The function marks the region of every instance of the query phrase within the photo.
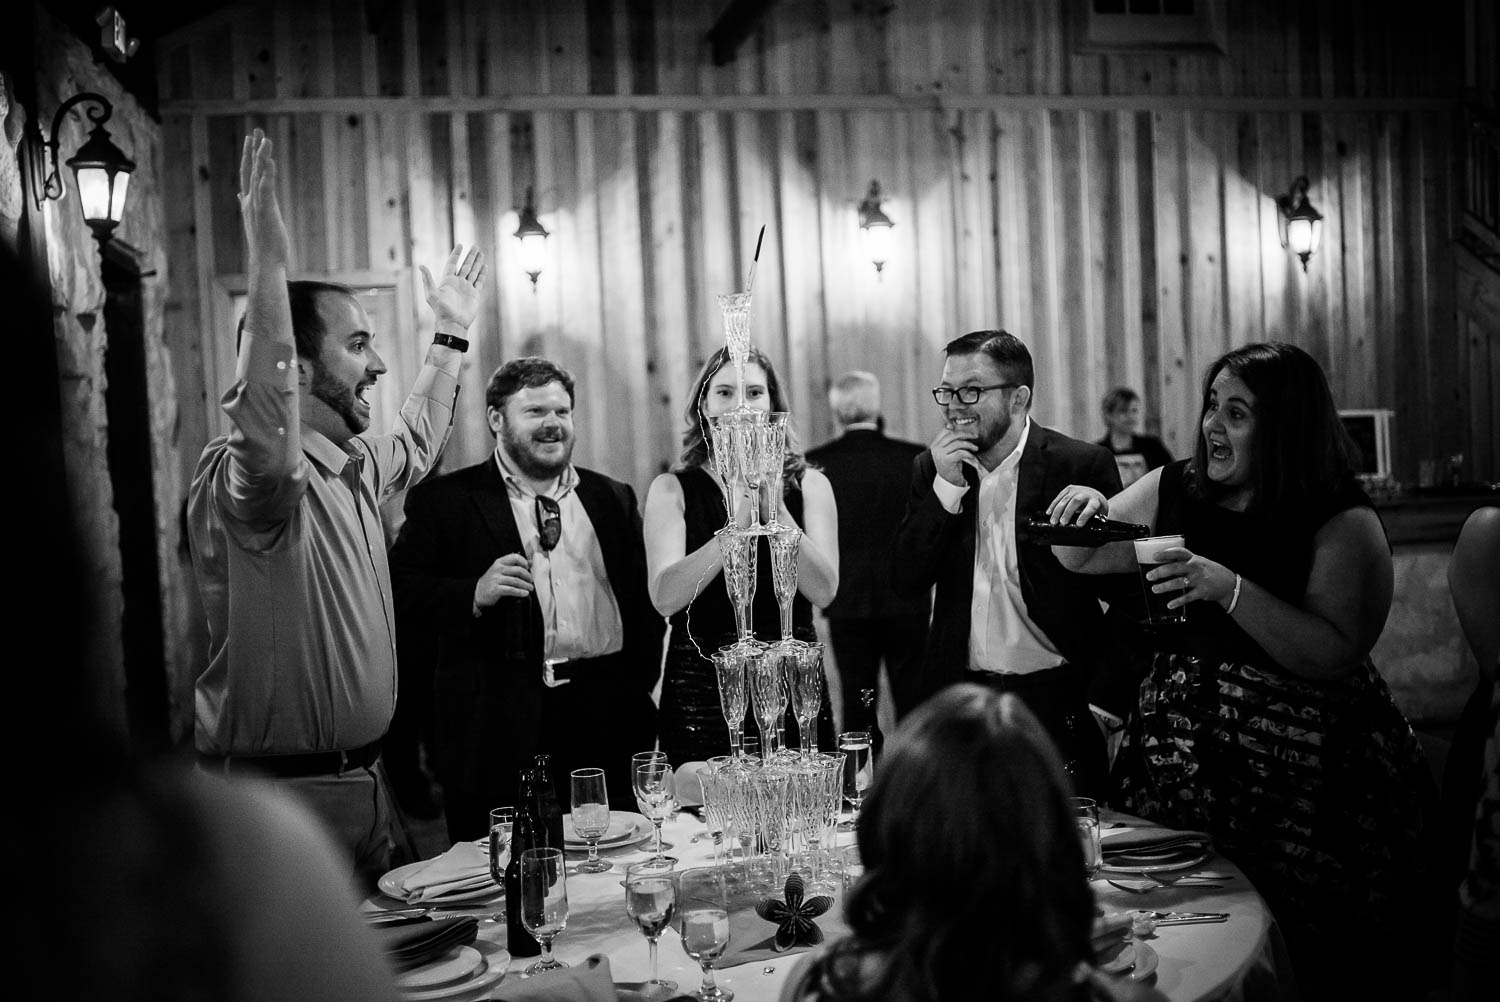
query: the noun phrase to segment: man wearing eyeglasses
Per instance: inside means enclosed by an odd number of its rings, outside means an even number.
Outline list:
[[[893,586],[899,592],[918,596],[936,587],[932,622],[917,688],[928,694],[954,681],[972,681],[1019,695],[1049,730],[1081,794],[1102,792],[1105,775],[1104,741],[1089,709],[1088,687],[1104,662],[1104,620],[1093,583],[1064,569],[1045,545],[1017,545],[1016,522],[1042,510],[1067,483],[1087,483],[1109,496],[1120,485],[1117,467],[1108,451],[1043,427],[1029,419],[1035,384],[1031,355],[1023,342],[1001,329],[965,334],[947,344],[941,383],[932,391],[943,425],[915,462],[907,508],[892,551]]]
[[[587,766],[604,768],[612,807],[634,810],[629,756],[656,743],[655,706],[650,696],[660,670],[663,628],[649,601],[640,511],[632,487],[573,464],[575,383],[568,372],[546,359],[531,357],[509,361],[493,374],[486,392],[486,411],[497,449],[481,463],[429,481],[408,492],[403,527],[390,555],[399,617],[423,624],[434,639],[434,769],[443,787],[448,834],[456,841],[486,834],[490,808],[514,803],[519,772],[539,752],[551,753],[559,800],[567,810],[569,771]]]

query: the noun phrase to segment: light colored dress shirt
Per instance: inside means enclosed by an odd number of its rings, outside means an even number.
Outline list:
[[[216,755],[269,755],[357,749],[378,739],[386,732],[395,706],[397,666],[389,568],[378,505],[382,499],[419,481],[435,463],[451,427],[458,383],[438,368],[425,364],[389,435],[353,437],[344,448],[291,418],[298,388],[294,345],[245,332],[235,383],[220,401],[234,428],[205,447],[190,489],[188,519],[194,565],[210,633],[209,662],[195,683],[195,740],[198,751]]]
[[[531,570],[545,633],[545,659],[552,661],[592,658],[616,652],[623,648],[623,627],[618,605],[608,579],[601,546],[584,506],[577,496],[578,473],[570,463],[546,495],[558,502],[561,518],[561,534],[555,547],[550,552],[541,547],[536,514],[536,494],[518,477],[501,448],[495,448],[495,460],[506,485],[513,514]]]
[[[980,476],[976,506],[976,538],[968,666],[970,670],[1014,674],[1028,674],[1056,667],[1066,662],[1054,644],[1029,617],[1021,590],[1015,529],[1020,460],[1032,426],[1028,415],[1017,445],[994,470]],[[938,474],[932,486],[945,510],[957,514],[970,487],[953,485]]]

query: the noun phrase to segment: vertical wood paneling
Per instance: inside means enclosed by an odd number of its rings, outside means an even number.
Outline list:
[[[476,393],[493,362],[534,350],[574,367],[592,413],[580,428],[580,462],[603,456],[637,486],[675,456],[682,394],[703,355],[723,342],[714,294],[742,288],[760,223],[768,227],[752,313],[752,334],[783,370],[805,438],[827,433],[826,380],[855,365],[881,376],[891,431],[929,438],[940,345],[965,330],[1006,325],[1030,344],[1038,364],[1038,418],[1078,435],[1096,435],[1098,395],[1117,381],[1144,391],[1149,419],[1179,456],[1191,447],[1202,366],[1225,347],[1271,337],[1300,343],[1326,364],[1341,406],[1396,406],[1400,467],[1468,446],[1475,463],[1490,463],[1491,340],[1469,320],[1454,329],[1450,119],[1430,111],[1208,110],[1161,112],[1067,108],[942,108],[949,94],[1181,94],[1277,97],[1445,94],[1441,18],[1403,50],[1398,30],[1349,1],[1317,7],[1230,0],[1230,56],[1081,53],[1052,3],[957,0],[879,8],[854,0],[773,4],[727,68],[706,66],[704,35],[718,11],[693,1],[613,5],[561,0],[543,7],[458,0],[368,6],[371,25],[320,0],[221,23],[163,52],[162,91],[174,98],[295,99],[301,96],[645,93],[932,94],[931,110],[838,110],[489,113],[457,119],[429,110],[302,110],[292,102],[264,118],[278,144],[297,272],[399,272],[412,323],[431,324],[412,263],[436,269],[454,241],[483,246],[493,265],[477,332],[490,326],[465,378],[467,408],[450,461],[488,450]],[[213,280],[244,270],[233,183],[244,118],[197,113],[172,119],[206,176],[193,181],[198,312],[213,315]],[[1279,244],[1275,200],[1303,172],[1326,219],[1323,246],[1305,273]],[[878,282],[859,245],[855,209],[872,177],[880,179],[896,226],[896,254]],[[515,212],[531,179],[550,239],[548,265],[536,292],[515,265]],[[381,383],[403,392],[422,342],[398,333],[411,357]],[[590,30],[589,9],[608,9],[610,22]],[[227,366],[204,342],[204,368]]]
[[[689,261],[686,204],[691,197],[683,158],[687,155],[690,118],[670,112],[656,117],[653,141],[646,146],[647,200],[651,208],[650,246],[643,248],[651,271],[651,294],[648,298],[647,350],[654,390],[647,408],[656,448],[651,451],[658,473],[675,460],[680,421],[693,372],[691,365],[695,321],[688,286]]]
[[[1152,115],[1156,302],[1158,364],[1155,393],[1161,405],[1163,441],[1174,456],[1187,455],[1192,445],[1198,409],[1197,382],[1199,374],[1191,368],[1192,353],[1187,334],[1190,317],[1185,314],[1186,246],[1184,213],[1188,204],[1184,161],[1187,142],[1186,114],[1180,113],[1159,113]]]

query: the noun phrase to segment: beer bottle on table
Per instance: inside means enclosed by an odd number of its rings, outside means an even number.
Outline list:
[[[522,773],[517,799],[511,837],[511,854],[505,875],[507,936],[507,949],[515,958],[540,955],[540,944],[526,929],[522,922],[521,885],[521,856],[525,850],[539,847],[538,830],[533,807],[534,775],[530,769]]]
[[[550,754],[540,753],[534,757],[535,787],[535,804],[536,820],[541,829],[541,835],[548,847],[565,850],[563,815],[550,773]]]
[[[872,688],[860,689],[860,700],[865,710],[866,724],[866,730],[871,740],[871,758],[872,766],[880,758],[883,746],[883,735],[878,723],[878,714],[875,706],[876,690]]]

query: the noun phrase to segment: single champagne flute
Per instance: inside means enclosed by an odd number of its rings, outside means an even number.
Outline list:
[[[746,678],[746,653],[739,644],[731,644],[716,651],[712,656],[717,678],[721,709],[729,730],[731,755],[741,755],[744,725],[747,707]]]
[[[822,643],[806,643],[790,653],[788,661],[792,676],[791,696],[793,713],[798,722],[800,746],[804,758],[818,753],[815,720],[821,708],[823,683],[822,666],[824,649]]]
[[[583,768],[570,772],[571,823],[576,835],[588,843],[589,858],[577,866],[578,873],[599,873],[611,870],[613,864],[598,857],[598,843],[609,830],[610,816],[604,769],[599,768]]]
[[[838,734],[838,750],[844,754],[843,795],[852,810],[851,819],[839,824],[838,829],[844,831],[856,830],[861,804],[872,778],[871,755],[872,743],[869,731],[852,731]]]
[[[640,765],[650,761],[667,761],[667,753],[657,750],[633,753],[630,775],[634,784],[635,769]],[[659,850],[671,850],[675,845],[669,841],[662,840]],[[637,802],[641,815],[648,815],[646,808],[637,794]],[[673,811],[677,810],[674,799]]]
[[[660,935],[673,919],[676,908],[676,883],[671,864],[653,859],[627,865],[625,882],[627,913],[648,940],[651,966],[651,978],[646,984],[666,992],[676,992],[678,982],[660,979],[658,964],[658,942]]]
[[[702,1002],[729,1002],[734,996],[733,991],[715,984],[713,967],[728,947],[730,940],[728,897],[724,870],[718,868],[686,870],[678,876],[677,905],[677,922],[684,952],[698,963],[702,971],[702,984],[694,996]]]
[[[527,849],[522,853],[520,869],[522,924],[541,946],[541,958],[525,969],[524,976],[530,977],[543,972],[569,967],[552,955],[552,942],[566,927],[569,911],[566,884],[566,869],[563,850],[554,848]]]
[[[665,861],[675,865],[678,861],[673,857],[664,855],[661,832],[662,823],[671,811],[674,798],[674,769],[666,760],[654,760],[635,766],[635,794],[644,814],[652,821],[655,829],[655,852],[651,858],[655,861]]]

